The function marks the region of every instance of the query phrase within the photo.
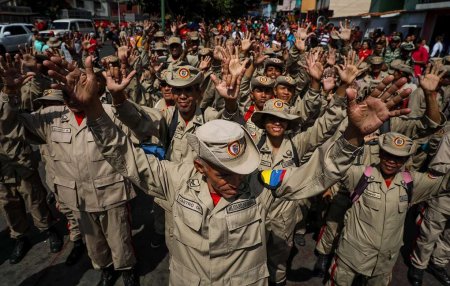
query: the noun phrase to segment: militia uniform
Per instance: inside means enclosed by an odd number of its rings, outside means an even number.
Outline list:
[[[276,154],[265,130],[263,136],[257,144],[261,158],[259,170],[290,168],[291,167],[300,167],[300,159],[305,154],[313,151],[330,137],[338,127],[345,114],[346,105],[344,100],[336,100],[335,105],[328,110],[323,117],[318,119],[314,125],[304,132],[295,134],[286,134],[281,145]],[[297,201],[289,201],[278,198],[275,198],[269,208],[266,223],[266,227],[268,231],[267,243],[268,265],[271,281],[281,285],[286,282],[287,261],[293,245],[293,235],[296,224],[303,218]],[[296,129],[302,120],[300,117],[290,114],[290,106],[279,99],[271,99],[265,103],[263,111],[257,111],[252,115],[252,120],[257,127],[264,131],[265,117],[269,115],[277,117],[289,122],[288,130]]]
[[[254,171],[260,163],[257,149],[251,138],[244,128],[232,122],[220,120],[213,120],[198,128],[195,135],[188,135],[189,144],[203,160],[228,172],[244,176],[236,196],[228,199],[220,199],[215,207],[208,187],[203,175],[195,169],[191,162],[175,163],[167,161],[160,161],[135,149],[107,116],[103,115],[97,119],[90,121],[89,125],[103,153],[115,168],[151,194],[167,200],[172,209],[174,228],[174,237],[170,265],[170,285],[267,285],[267,279],[265,223],[268,208],[273,198],[273,193],[263,187],[276,188],[275,196],[283,196],[287,199],[294,200],[316,195],[335,182],[350,165],[359,149],[351,145],[343,138],[320,147],[311,160],[304,167],[285,170],[268,170],[259,175]],[[305,179],[299,181],[299,176]],[[322,170],[317,172],[310,170]]]
[[[366,285],[389,285],[391,279],[393,266],[397,260],[403,241],[403,230],[406,213],[410,204],[418,203],[447,190],[450,188],[450,172],[444,177],[438,177],[428,174],[413,172],[407,172],[414,185],[414,191],[409,190],[406,173],[398,172],[389,184],[385,181],[378,166],[370,167],[371,174],[365,174],[368,168],[363,166],[351,166],[343,180],[344,184],[354,192],[361,191],[353,200],[353,206],[346,212],[345,223],[333,263],[330,268],[330,279],[326,285],[351,285],[356,275],[361,274],[366,277]],[[390,132],[380,136],[379,141],[380,148],[387,153],[399,157],[408,157],[415,152],[416,145],[410,138],[398,133]],[[363,175],[367,176],[367,184],[363,185],[364,189],[357,190],[357,185]]]
[[[445,269],[450,259],[450,230],[449,226],[450,210],[450,195],[446,194],[441,196],[430,199],[424,214],[416,244],[411,255],[411,262],[412,266],[408,272],[408,276],[413,284],[418,286],[422,285],[423,271],[428,267],[430,272],[444,285],[450,285],[450,279]],[[429,168],[431,172],[436,175],[444,175],[450,171],[450,134],[448,131],[443,138],[437,153],[431,162]]]

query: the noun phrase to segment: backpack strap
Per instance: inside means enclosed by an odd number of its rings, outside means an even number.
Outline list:
[[[257,144],[257,147],[258,151],[261,149],[265,142],[267,138],[267,134],[264,132],[263,132],[259,141]]]
[[[410,206],[411,202],[413,189],[413,180],[410,172],[408,171],[402,171],[401,173],[403,180],[403,182],[406,188],[406,190],[408,197],[408,203]]]
[[[369,183],[369,179],[371,176],[373,171],[373,167],[371,166],[366,166],[366,167],[363,174],[359,180],[353,192],[351,193],[350,198],[352,202],[352,203],[356,202],[367,187]]]
[[[300,166],[300,161],[299,156],[297,150],[294,145],[294,143],[293,143],[291,135],[289,135],[289,141],[290,141],[293,153],[293,158],[295,166],[298,167]]]

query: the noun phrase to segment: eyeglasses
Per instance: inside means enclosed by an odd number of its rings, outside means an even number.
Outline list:
[[[195,90],[194,86],[189,86],[191,87],[172,87],[172,93],[175,94],[191,94],[196,91]]]

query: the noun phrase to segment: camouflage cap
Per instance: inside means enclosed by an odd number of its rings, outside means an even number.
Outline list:
[[[64,103],[64,99],[62,90],[54,89],[47,89],[43,91],[43,96],[38,98],[34,99],[35,102],[39,102],[48,101]]]
[[[393,36],[392,39],[392,41],[397,42],[401,41],[401,38],[398,36]]]
[[[279,99],[271,99],[266,101],[264,105],[263,111],[257,111],[253,113],[251,119],[259,129],[265,129],[264,120],[265,116],[270,115],[285,120],[289,122],[288,129],[292,129],[298,127],[301,121],[301,117],[291,114],[290,113],[290,105]]]
[[[406,51],[413,51],[415,49],[415,45],[412,43],[405,43],[407,42],[403,43],[400,46],[400,48]]]
[[[178,37],[173,37],[173,36],[169,38],[168,42],[169,46],[173,44],[177,44],[181,45],[181,39]]]
[[[390,154],[400,157],[406,157],[410,156],[416,152],[417,148],[417,144],[413,140],[406,136],[402,134],[394,132],[389,132],[379,136],[378,142],[381,149]]]
[[[217,167],[235,174],[247,175],[255,171],[258,167],[260,163],[260,157],[259,152],[248,131],[241,124],[225,120],[220,119],[210,121],[201,126],[196,129],[195,134],[187,133],[187,140],[189,144],[198,155],[199,157]]]
[[[187,65],[185,66],[179,66],[175,67],[171,72],[167,73],[165,77],[168,84],[173,87],[187,87],[199,84],[203,81],[203,73],[198,69],[192,66]]]
[[[263,76],[256,76],[258,77],[253,77],[250,84],[251,86],[251,90],[252,90],[257,87],[272,88],[273,88],[275,84],[275,80],[269,77]]]
[[[280,84],[287,86],[295,87],[297,83],[296,82],[292,77],[288,76],[278,76],[276,80],[275,85],[276,86]]]
[[[369,60],[371,65],[379,65],[384,63],[384,61],[383,57],[377,56],[373,56],[369,58],[371,59]]]

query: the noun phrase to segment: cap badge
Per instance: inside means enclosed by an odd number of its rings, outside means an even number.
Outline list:
[[[275,108],[280,109],[282,109],[284,105],[283,101],[279,100],[275,100],[273,104]]]
[[[405,140],[403,138],[399,137],[395,137],[393,141],[394,145],[398,147],[402,147],[405,143]]]
[[[268,77],[263,77],[265,76],[261,77],[260,76],[259,82],[262,83],[266,83],[268,81],[267,78]]]
[[[229,155],[233,158],[238,156],[241,150],[241,146],[239,142],[238,141],[234,141],[230,143],[229,142],[227,150]]]
[[[179,68],[178,74],[180,78],[185,79],[189,77],[190,76],[190,72],[189,69],[185,68],[181,68],[180,70]]]

